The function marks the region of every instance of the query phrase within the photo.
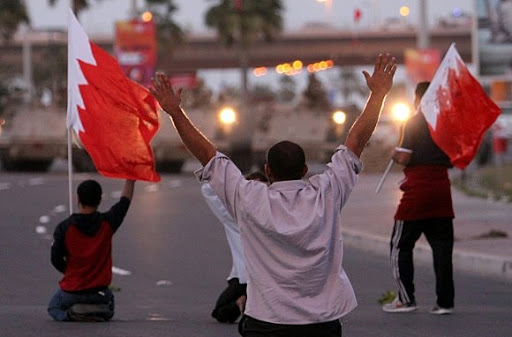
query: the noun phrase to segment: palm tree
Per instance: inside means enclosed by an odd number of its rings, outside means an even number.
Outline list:
[[[72,7],[76,15],[77,14],[81,11],[88,8],[89,6],[89,0],[74,0],[72,1],[73,7]],[[52,6],[59,0],[48,0],[50,5]]]
[[[173,16],[178,8],[175,4],[173,0],[145,0],[154,17],[154,20],[156,24],[157,34],[159,49],[159,57],[169,57],[169,55],[172,51],[172,47],[177,43],[181,43],[184,39],[184,33],[180,26],[173,20]]]
[[[205,22],[208,27],[216,29],[218,37],[221,43],[228,47],[237,46],[238,50],[242,84],[242,93],[241,106],[239,110],[239,124],[234,133],[231,147],[230,156],[242,171],[248,170],[252,165],[252,136],[255,122],[254,115],[248,111],[247,106],[248,83],[247,74],[249,64],[248,51],[252,43],[259,39],[270,41],[282,30],[282,19],[281,12],[283,8],[281,0],[218,0],[216,5],[210,7],[205,16]]]
[[[22,1],[16,0],[2,0],[0,3],[0,36],[5,40],[9,40],[16,31],[19,25],[23,23],[29,23],[30,21],[26,9],[25,5]]]
[[[244,97],[246,96],[248,85],[247,80],[248,58],[248,50],[251,44],[257,40],[262,38],[267,41],[273,40],[277,34],[281,33],[283,26],[283,21],[281,12],[283,8],[281,0],[220,0],[219,3],[209,8],[205,16],[205,22],[208,27],[216,29],[219,40],[225,45],[229,47],[237,44],[239,49],[240,65],[242,76],[242,88]]]

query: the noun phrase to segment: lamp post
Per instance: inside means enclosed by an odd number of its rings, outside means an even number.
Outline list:
[[[426,49],[430,47],[430,41],[428,27],[427,4],[427,0],[418,0],[420,5],[418,26],[417,29],[417,49]]]
[[[138,14],[137,9],[137,0],[131,0],[131,14],[132,18],[136,18]]]

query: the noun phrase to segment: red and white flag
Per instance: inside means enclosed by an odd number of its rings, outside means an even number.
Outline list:
[[[434,141],[449,157],[453,165],[461,169],[465,168],[473,159],[481,143],[485,132],[494,122],[501,112],[500,108],[487,96],[480,84],[471,74],[452,43],[449,49],[421,101],[420,106],[429,126],[430,133]]]
[[[143,180],[155,182],[161,180],[155,169],[153,153],[149,143],[157,131],[159,126],[156,101],[147,89],[125,77],[116,60],[106,52],[91,42],[71,10],[70,9],[68,31],[68,109],[67,120],[68,128],[72,128],[91,157],[99,173],[105,176],[127,179]]]

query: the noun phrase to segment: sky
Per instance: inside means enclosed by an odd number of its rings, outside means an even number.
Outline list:
[[[284,7],[283,15],[285,32],[301,29],[308,23],[318,23],[330,25],[337,29],[352,30],[374,28],[382,24],[386,19],[400,16],[399,11],[402,6],[408,6],[411,14],[405,19],[412,23],[418,21],[420,1],[428,1],[427,6],[428,20],[431,25],[440,17],[450,15],[456,8],[469,13],[474,13],[473,0],[327,0],[332,4],[328,6],[316,0],[282,0]],[[130,19],[132,0],[91,0],[91,8],[83,12],[79,18],[86,32],[93,40],[95,36],[113,36],[114,21]],[[25,0],[28,8],[32,29],[66,29],[68,0],[57,0],[56,5],[51,8],[48,4],[48,0]],[[216,0],[175,0],[178,10],[174,19],[188,31],[194,33],[204,33],[209,31],[204,24],[204,15],[208,7],[216,3]],[[236,69],[230,70],[216,70],[200,71],[198,75],[205,79],[208,86],[217,91],[226,86],[236,86],[240,84],[240,75]],[[271,85],[278,82],[276,74],[270,74],[260,78],[250,78],[251,84]],[[335,74],[322,72],[318,77],[329,87],[329,82],[336,81],[339,77]],[[306,85],[306,74],[295,76],[299,91]],[[361,10],[362,14],[361,20],[356,24],[353,18],[355,9]],[[141,0],[136,0],[137,8],[143,11],[145,2]],[[402,76],[399,68],[397,77]]]
[[[417,21],[420,1],[428,1],[427,6],[429,21],[433,22],[439,17],[449,15],[454,9],[458,8],[468,12],[473,12],[473,0],[467,0],[326,0],[331,2],[330,10],[324,3],[313,0],[283,0],[284,9],[283,13],[285,30],[295,30],[301,28],[305,23],[313,22],[329,24],[337,28],[350,29],[362,28],[377,24],[381,24],[386,18],[399,17],[399,9],[403,6],[408,6],[411,11],[407,20],[413,22]],[[114,21],[130,18],[132,0],[91,0],[92,7],[83,13],[80,18],[82,24],[90,36],[112,34]],[[55,7],[50,7],[47,0],[25,0],[29,10],[33,28],[65,28],[67,17],[66,8],[70,0],[57,0]],[[208,30],[204,25],[204,14],[209,6],[215,4],[215,0],[174,0],[178,7],[175,19],[190,31],[197,32],[204,32]],[[353,19],[354,9],[360,9],[362,13],[361,21],[356,25]],[[137,5],[141,10],[144,4],[144,0],[136,0]]]

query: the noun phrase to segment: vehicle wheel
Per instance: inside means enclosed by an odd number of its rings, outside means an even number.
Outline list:
[[[96,168],[92,160],[87,152],[83,149],[74,148],[72,154],[72,162],[76,172],[95,172]]]
[[[38,172],[47,172],[50,167],[53,161],[54,160],[26,160],[24,161],[19,161],[18,166],[19,166],[19,170],[23,171]]]
[[[157,161],[156,164],[156,169],[158,172],[173,173],[180,173],[184,164],[184,160],[169,160],[167,161]]]
[[[14,171],[18,170],[18,167],[17,162],[6,156],[2,156],[1,158],[2,168],[3,170],[8,171]]]
[[[12,171],[35,172],[39,172],[37,171],[45,172],[49,169],[53,161],[54,160],[14,160],[10,158],[4,156],[2,159],[2,168],[6,171]]]

